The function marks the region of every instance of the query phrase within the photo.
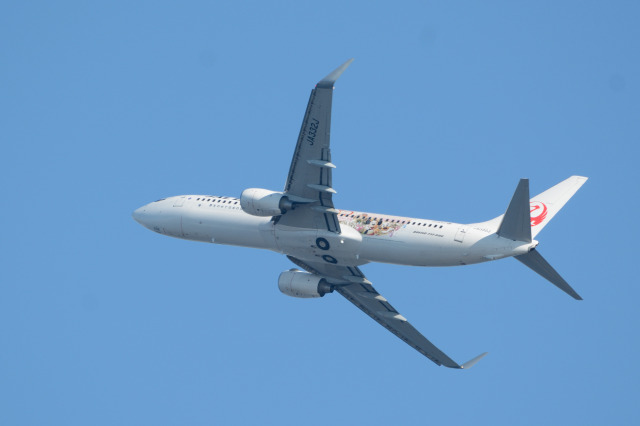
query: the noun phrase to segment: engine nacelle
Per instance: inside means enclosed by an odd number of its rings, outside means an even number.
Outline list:
[[[240,197],[241,208],[247,213],[256,216],[277,216],[292,208],[292,204],[288,198],[282,193],[259,188],[250,188],[244,190]]]
[[[281,292],[289,296],[301,298],[308,298],[323,297],[325,294],[333,291],[332,286],[324,279],[317,275],[300,271],[295,269],[281,273],[278,280],[278,286]]]

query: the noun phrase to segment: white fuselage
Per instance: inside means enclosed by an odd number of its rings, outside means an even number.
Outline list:
[[[494,225],[488,222],[466,225],[454,223],[343,210],[339,210],[338,216],[342,229],[340,234],[324,231],[293,228],[280,225],[270,217],[251,216],[243,211],[237,198],[200,195],[186,195],[167,198],[146,205],[136,210],[133,215],[137,222],[156,232],[178,238],[220,244],[266,249],[292,256],[302,260],[335,263],[334,259],[358,265],[374,262],[419,266],[452,266],[478,263],[526,253],[537,245],[537,241],[526,243],[509,240],[498,236]],[[330,248],[321,250],[316,244],[318,237],[327,240]]]

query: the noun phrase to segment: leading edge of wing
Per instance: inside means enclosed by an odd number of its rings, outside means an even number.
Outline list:
[[[396,336],[438,365],[443,365],[450,368],[461,369],[469,369],[488,353],[486,352],[462,364],[458,364],[439,349],[410,324],[384,297],[377,292],[357,267],[336,265],[323,263],[305,262],[291,256],[287,256],[291,261],[308,272],[325,277],[328,281],[334,284],[334,290]]]

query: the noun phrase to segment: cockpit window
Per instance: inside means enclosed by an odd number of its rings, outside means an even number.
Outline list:
[[[155,202],[159,202],[164,200],[167,198],[162,198],[160,199],[155,201]]]

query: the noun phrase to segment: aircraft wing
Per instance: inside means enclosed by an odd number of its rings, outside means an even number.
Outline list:
[[[331,163],[330,142],[331,111],[333,87],[335,82],[354,59],[350,59],[320,81],[312,91],[305,114],[292,160],[289,172],[283,192],[296,204],[294,209],[288,211],[279,219],[278,223],[283,225],[306,228],[325,229],[333,232],[340,233],[340,226],[332,200],[332,195],[336,192],[332,186],[332,169],[336,167]]]
[[[458,364],[445,354],[419,332],[382,296],[374,289],[371,283],[356,266],[341,266],[332,264],[304,262],[292,257],[288,256],[291,261],[308,272],[323,276],[326,280],[335,285],[335,290],[381,325],[436,364],[458,369],[468,369],[487,354],[484,353],[463,364]]]

